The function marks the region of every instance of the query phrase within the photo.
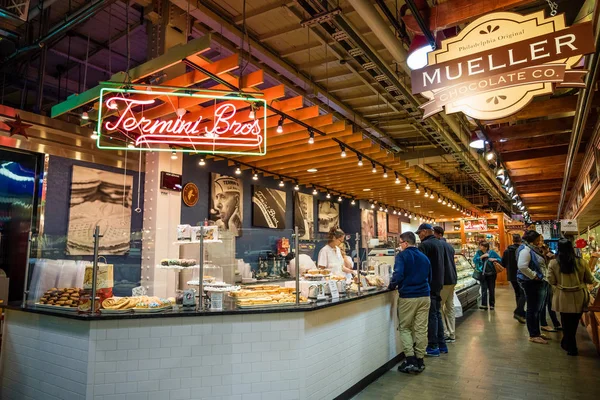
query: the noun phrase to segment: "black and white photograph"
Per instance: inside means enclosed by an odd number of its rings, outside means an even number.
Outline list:
[[[375,237],[375,232],[374,211],[366,209],[361,209],[361,230],[362,244],[362,248],[367,248],[370,240]]]
[[[211,173],[211,193],[210,220],[214,221],[220,230],[232,232],[236,237],[242,235],[243,207],[243,188],[241,180],[233,177],[216,173]]]
[[[303,193],[296,191],[294,194],[294,210],[295,226],[298,226],[299,230],[300,240],[310,240],[314,239],[314,198],[312,195]]]
[[[318,216],[319,232],[324,233],[329,232],[332,227],[339,227],[339,204],[329,201],[318,201]]]
[[[387,222],[387,218],[388,214],[382,211],[378,211],[377,214],[377,236],[381,241],[385,241],[387,237],[388,229]]]
[[[286,216],[286,192],[275,189],[267,188],[262,186],[254,185],[253,188],[252,205],[253,209],[253,226],[276,229],[286,229],[286,224],[285,218]]]
[[[72,173],[67,244],[67,251],[69,255],[94,255],[94,243],[93,235],[96,225],[100,225],[99,255],[124,255],[130,250],[131,212],[133,180],[132,175],[126,175],[73,165]]]

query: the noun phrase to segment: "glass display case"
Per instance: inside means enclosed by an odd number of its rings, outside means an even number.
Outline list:
[[[476,280],[471,277],[474,271],[474,268],[470,261],[462,254],[455,254],[455,260],[457,271],[457,283],[455,289],[457,292],[474,286],[478,283]]]

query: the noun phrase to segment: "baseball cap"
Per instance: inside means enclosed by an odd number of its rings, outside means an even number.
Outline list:
[[[415,233],[418,234],[422,231],[425,230],[431,230],[433,229],[431,224],[424,223],[420,225]]]

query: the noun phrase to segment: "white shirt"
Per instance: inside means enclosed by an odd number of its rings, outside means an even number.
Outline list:
[[[337,247],[331,247],[330,245],[326,245],[319,252],[317,265],[320,266],[326,267],[331,270],[332,275],[343,275],[342,267],[344,264],[344,260],[341,253],[340,249]]]

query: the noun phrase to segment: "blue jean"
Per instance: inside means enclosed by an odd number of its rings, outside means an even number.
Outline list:
[[[441,310],[441,296],[439,295],[433,294],[430,298],[431,303],[429,311],[428,322],[428,343],[429,347],[434,348],[438,348],[441,346],[446,346],[444,335],[444,330],[442,317]]]
[[[528,332],[530,337],[538,337],[541,335],[540,324],[540,313],[545,304],[546,289],[544,281],[538,280],[529,280],[525,281],[519,281],[525,293],[527,306],[526,313],[526,319]]]
[[[552,321],[554,327],[556,328],[562,326],[557,316],[556,312],[551,309],[552,305],[552,299],[553,295],[551,286],[548,282],[544,282],[546,294],[545,297],[540,314],[540,326],[548,326],[546,315],[546,308],[549,314]]]

